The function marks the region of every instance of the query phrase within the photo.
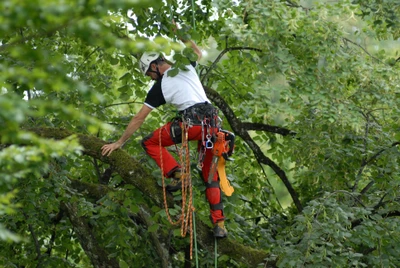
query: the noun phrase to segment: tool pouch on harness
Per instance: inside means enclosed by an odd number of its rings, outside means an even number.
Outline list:
[[[170,126],[170,130],[171,136],[170,134],[172,141],[176,144],[178,144],[182,142],[182,131],[181,124],[180,126],[181,121],[179,118],[175,118],[172,122]]]
[[[222,130],[221,128],[220,132],[224,133],[225,137],[225,140],[227,143],[228,150],[221,155],[225,158],[225,160],[231,161],[234,159],[230,158],[233,155],[234,151],[235,141],[235,136],[233,133],[226,130]]]

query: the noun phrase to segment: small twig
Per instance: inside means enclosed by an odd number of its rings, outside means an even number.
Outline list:
[[[83,61],[78,67],[76,71],[74,72],[77,73],[78,73],[81,68],[92,55],[100,49],[100,48],[98,45],[92,52],[87,55],[87,56]]]
[[[104,106],[104,108],[108,108],[113,106],[126,105],[133,104],[135,103],[142,104],[142,102],[136,102],[136,98],[134,101],[126,102],[112,104]]]
[[[286,1],[287,6],[296,8],[300,8],[307,12],[311,10],[313,8],[307,8],[305,7],[292,2],[293,1],[287,0]]]
[[[352,44],[357,46],[363,50],[364,52],[372,58],[380,63],[382,63],[382,61],[372,55],[362,46],[347,38],[344,38],[342,39]]]
[[[56,234],[55,227],[53,227],[53,229],[51,233],[51,237],[49,243],[49,245],[46,251],[46,254],[49,256],[51,256],[51,252],[56,238]]]
[[[372,181],[368,183],[367,186],[364,187],[360,192],[361,195],[364,195],[372,186],[375,182],[376,181]]]
[[[368,159],[365,156],[362,161],[359,171],[357,172],[356,179],[354,184],[351,188],[353,192],[355,191],[358,186],[358,183],[363,172],[367,165],[369,164],[382,154],[385,151],[399,144],[398,142],[394,142],[390,147],[379,150],[378,152],[373,155]],[[370,111],[366,114],[361,111],[361,113],[366,120],[366,125],[364,141],[364,151],[367,152],[368,150],[367,138],[369,131],[369,126],[370,122],[369,120],[371,115],[374,119],[372,112],[373,112],[381,109],[377,109],[375,110]],[[363,188],[365,189],[361,191],[368,190],[368,187],[367,189]]]
[[[268,178],[267,173],[266,173],[264,168],[262,164],[259,160],[258,158],[257,161],[264,174],[265,177],[268,184],[271,188],[276,200],[278,204],[281,208],[283,210],[284,210],[282,205],[278,198],[274,188],[273,187],[269,179]],[[268,219],[267,216],[266,219]]]
[[[383,202],[384,198],[386,197],[388,193],[385,193],[381,198],[377,204],[378,205],[376,205],[373,207],[374,211],[377,210],[377,209],[385,204],[385,202]]]
[[[361,201],[362,200],[359,200],[356,196],[355,197],[353,193],[343,190],[338,190],[333,192],[329,195],[327,196],[329,197],[335,194],[340,193],[346,194],[350,196],[359,203],[362,207],[367,208]]]
[[[60,207],[60,209],[56,216],[51,219],[53,226],[51,237],[49,243],[48,243],[49,245],[47,249],[46,253],[49,257],[51,254],[52,248],[53,248],[56,237],[56,226],[63,218],[64,214],[64,210]]]
[[[248,203],[252,204],[254,203],[250,201],[242,198],[240,196],[239,199],[243,201]],[[265,219],[268,219],[268,216],[260,210],[257,209],[263,216]]]
[[[34,230],[31,224],[28,224],[28,227],[32,237],[34,241],[35,247],[35,248],[37,255],[36,259],[39,259],[41,256],[40,246],[36,235]],[[29,217],[28,216],[25,212],[22,212],[26,220],[28,220]]]
[[[361,112],[362,114],[365,118],[366,122],[365,126],[364,139],[364,151],[365,153],[368,152],[368,144],[367,140],[368,140],[369,129],[369,125],[370,121],[369,116],[370,113],[365,114],[362,112]],[[364,170],[366,166],[366,160],[367,162],[366,156],[362,158],[361,166],[357,174],[355,182],[353,187],[352,188],[353,193],[356,189],[357,189],[359,180],[360,180],[362,173]]]
[[[384,152],[387,150],[400,144],[400,142],[395,142],[393,143],[388,147],[380,150],[376,153],[369,159],[365,161],[365,166],[372,162],[373,161],[378,157]]]

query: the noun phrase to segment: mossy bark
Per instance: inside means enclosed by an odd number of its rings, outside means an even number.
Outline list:
[[[65,203],[62,208],[67,211],[70,220],[73,226],[82,247],[87,255],[91,261],[94,267],[99,268],[118,268],[119,266],[118,262],[115,259],[106,257],[109,256],[104,249],[100,247],[95,236],[92,232],[86,218],[78,216],[78,209],[76,204],[70,203]]]
[[[48,128],[35,128],[29,130],[42,137],[52,139],[63,139],[75,134],[84,148],[83,153],[111,165],[116,172],[118,172],[125,182],[133,185],[139,189],[156,204],[161,207],[163,206],[163,196],[162,189],[156,184],[156,180],[143,168],[141,164],[130,156],[124,150],[118,150],[112,153],[109,158],[101,155],[101,148],[106,142],[96,137],[75,133],[64,129]],[[227,255],[240,262],[246,263],[251,267],[255,267],[264,262],[264,258],[268,257],[268,253],[262,250],[249,247],[239,243],[233,239],[227,238],[228,239],[219,240],[218,245],[219,254]],[[214,238],[210,228],[205,222],[197,221],[196,226],[197,240],[200,246],[212,252],[214,249]],[[274,267],[275,263],[270,263],[267,267]],[[99,188],[95,191],[100,191],[104,188]],[[169,204],[172,204],[171,198],[169,198]]]

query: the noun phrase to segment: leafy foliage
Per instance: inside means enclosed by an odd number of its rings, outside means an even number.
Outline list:
[[[116,166],[116,161],[128,164],[131,159],[139,163],[131,172],[136,176],[147,174],[148,185],[161,183],[160,170],[142,151],[140,140],[176,114],[170,106],[155,110],[124,148],[131,158],[126,158],[121,154],[110,159],[101,157],[94,142],[83,146],[77,137],[81,134],[96,136],[106,141],[113,141],[119,137],[133,114],[137,112],[151,83],[138,71],[137,58],[142,52],[158,50],[172,58],[177,71],[184,69],[185,61],[194,54],[176,42],[172,18],[183,28],[176,33],[180,38],[193,39],[207,51],[198,71],[210,99],[220,110],[224,128],[236,133],[235,161],[228,163],[227,172],[236,193],[224,201],[230,240],[220,243],[218,260],[221,267],[245,267],[258,265],[248,252],[255,248],[268,265],[280,267],[354,267],[399,267],[399,140],[399,46],[396,40],[399,36],[399,6],[396,1],[323,1],[316,5],[308,1],[195,1],[194,6],[177,1],[27,1],[3,0],[0,4],[0,81],[1,85],[0,104],[0,240],[0,264],[5,267],[25,266],[64,267],[97,267],[99,261],[106,261],[110,267],[129,267],[131,263],[141,263],[145,266],[179,266],[188,261],[189,238],[181,238],[178,229],[168,223],[164,211],[151,192],[135,187]],[[202,196],[205,188],[198,178],[198,171],[193,167],[196,220],[208,223],[208,205]],[[207,268],[214,264],[213,251],[205,244],[198,250],[200,265]],[[227,246],[233,241],[246,246],[239,255]],[[65,129],[77,134],[60,140],[57,134]],[[169,210],[175,218],[181,209],[176,206]],[[48,130],[45,136],[33,128]],[[52,133],[46,127],[59,130]]]

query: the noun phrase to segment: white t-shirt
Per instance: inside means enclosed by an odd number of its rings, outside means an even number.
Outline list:
[[[168,76],[168,72],[172,70],[171,68],[164,73],[162,79],[157,81],[149,91],[144,102],[149,108],[153,109],[158,107],[161,105],[168,103],[172,104],[180,111],[184,110],[198,103],[210,102],[207,97],[195,69],[196,63],[194,62],[190,65],[186,65],[187,71],[179,70],[179,73],[175,76]]]

